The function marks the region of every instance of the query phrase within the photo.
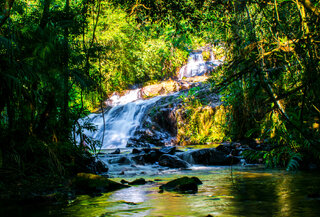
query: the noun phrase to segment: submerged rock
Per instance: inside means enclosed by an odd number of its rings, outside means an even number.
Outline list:
[[[159,165],[171,168],[188,168],[191,166],[186,161],[182,160],[178,157],[173,155],[165,154],[161,156],[159,160]]]
[[[78,173],[76,177],[74,179],[72,183],[72,186],[75,190],[77,194],[91,194],[104,193],[116,190],[123,188],[128,187],[128,186],[115,182],[109,179],[102,176],[97,175],[88,173]]]
[[[202,182],[196,177],[182,177],[177,179],[176,179],[169,182],[159,187],[160,190],[173,191],[181,193],[197,193],[198,191],[198,185],[202,184]]]

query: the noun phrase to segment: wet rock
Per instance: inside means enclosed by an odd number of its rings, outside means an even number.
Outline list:
[[[213,148],[209,149],[203,149],[193,150],[182,153],[178,153],[177,156],[186,161],[189,163],[194,164],[215,165],[227,165],[236,164],[240,162],[241,161],[237,158],[226,154]]]
[[[165,132],[169,132],[171,136],[173,136],[177,135],[177,120],[175,114],[175,113],[172,108],[162,108],[160,109],[159,109],[154,117],[152,117],[152,121],[158,124]]]
[[[110,164],[121,164],[125,165],[126,164],[130,164],[131,162],[129,158],[127,157],[129,156],[124,155],[120,156],[120,155],[109,159],[108,162]]]
[[[239,156],[241,151],[243,151],[244,146],[243,148],[240,143],[224,143],[216,147],[216,150],[220,151],[228,155]]]
[[[174,146],[168,146],[161,148],[159,151],[164,154],[168,154],[173,155],[175,153],[176,149],[176,147]]]
[[[169,182],[159,187],[160,190],[173,191],[181,193],[197,193],[198,191],[198,185],[202,184],[202,182],[196,177],[182,177],[177,179],[176,179]]]
[[[118,147],[114,152],[110,153],[113,154],[120,154],[120,149]]]
[[[109,168],[108,167],[103,161],[99,160],[97,161],[96,161],[95,165],[95,169],[97,173],[104,173],[108,172]]]
[[[139,155],[135,156],[134,155],[131,159],[137,164],[143,165],[146,164],[155,164],[153,163],[158,162],[160,157],[163,153],[160,152],[159,149],[151,149],[145,148],[144,150],[143,148]]]
[[[147,183],[145,179],[144,178],[140,178],[138,179],[137,179],[131,182],[128,183],[131,185],[143,185]]]
[[[165,140],[166,139],[162,138],[162,134],[158,133],[157,133],[154,135],[150,135],[146,133],[147,131],[146,129],[144,133],[141,129],[141,131],[137,131],[135,137],[128,140],[126,147],[133,147],[137,148],[142,147],[146,147],[148,148],[156,146],[161,147],[165,145]]]
[[[142,147],[149,147],[149,148],[151,147],[150,143],[145,142],[141,140],[139,139],[141,138],[130,138],[127,143],[126,146],[127,147],[131,147],[129,148],[133,147],[137,148]]]
[[[233,149],[231,145],[229,144],[222,144],[216,147],[217,152],[218,151],[223,152],[223,153],[228,155],[229,154],[231,153]]]
[[[122,184],[128,184],[129,182],[123,179],[119,182]]]
[[[142,155],[137,155],[139,156],[135,156],[131,158],[136,164],[141,165],[145,165],[146,161],[145,163],[144,156]]]
[[[102,176],[97,175],[88,173],[78,173],[76,177],[74,179],[72,183],[72,187],[73,187],[77,194],[91,194],[104,193],[116,190],[127,187],[128,186],[113,181],[106,178]]]
[[[139,154],[143,151],[135,148],[132,150],[132,154]]]
[[[186,168],[190,167],[189,163],[185,162],[187,161],[182,160],[178,157],[173,155],[165,154],[161,156],[159,160],[159,165],[171,168]]]
[[[143,156],[145,163],[150,163],[152,164],[159,161],[159,159],[162,154],[158,149],[153,149],[151,150],[147,153],[143,155]]]
[[[122,184],[137,185],[143,185],[147,183],[148,183],[144,178],[141,178],[137,179],[131,182],[128,181],[123,179],[120,181]]]

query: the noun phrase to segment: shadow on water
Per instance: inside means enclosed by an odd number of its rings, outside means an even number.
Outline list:
[[[232,173],[229,167],[195,167],[190,171],[178,171],[172,174],[167,174],[157,177],[144,177],[149,180],[162,179],[160,181],[145,185],[128,188],[105,194],[99,197],[92,197],[84,195],[78,197],[68,205],[63,207],[59,206],[40,206],[16,204],[11,204],[7,206],[0,205],[1,209],[0,214],[2,216],[107,216],[206,216],[209,214],[213,216],[320,216],[320,199],[311,195],[320,192],[320,178],[319,173],[294,172],[294,173],[276,170],[255,169],[241,168],[235,168]],[[159,185],[173,179],[184,175],[191,176],[197,176],[204,182],[199,188],[199,192],[195,194],[181,194],[170,192],[158,193]],[[122,178],[116,178],[117,182]]]

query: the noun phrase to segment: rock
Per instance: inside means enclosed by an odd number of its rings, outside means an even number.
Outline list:
[[[169,132],[171,136],[173,136],[177,135],[177,121],[174,110],[171,108],[162,108],[158,110],[156,114],[152,119],[153,122],[157,123],[160,127],[162,129],[166,132]]]
[[[129,158],[128,160],[128,156],[124,155],[120,156],[121,155],[118,155],[108,160],[109,165],[110,164],[123,164],[121,165],[130,164],[131,162]]]
[[[146,161],[145,163],[144,156],[142,155],[137,155],[139,156],[135,156],[131,158],[136,164],[141,165],[145,165]]]
[[[139,138],[130,138],[127,143],[126,146],[127,147],[151,147],[150,144],[142,141],[141,142]]]
[[[129,182],[123,179],[119,182],[122,184],[128,184]]]
[[[151,85],[145,86],[142,90],[142,96],[145,98],[153,97],[158,95],[165,94],[172,92],[178,91],[179,89],[179,85],[177,81],[171,80],[167,80],[169,81],[165,81],[158,84]]]
[[[176,149],[176,147],[174,146],[168,146],[161,148],[159,151],[164,154],[168,154],[173,155],[175,153]]]
[[[104,173],[108,172],[109,168],[108,167],[103,161],[99,160],[97,162],[96,160],[95,167],[97,173]]]
[[[77,194],[91,194],[104,193],[116,190],[127,187],[128,186],[113,181],[108,179],[102,176],[97,175],[88,173],[78,173],[76,177],[74,179],[72,183],[72,185],[75,190]]]
[[[120,154],[120,149],[118,147],[114,152],[110,153],[113,154]]]
[[[131,182],[128,183],[131,185],[143,185],[147,183],[145,179],[144,178],[140,178],[138,179],[137,179]]]
[[[123,179],[120,181],[122,184],[137,185],[143,185],[147,183],[147,182],[144,178],[141,178],[137,179],[131,182],[127,181]]]
[[[142,151],[138,149],[134,148],[132,151],[132,154],[140,154]]]
[[[185,162],[187,161],[182,160],[178,157],[173,155],[165,154],[161,156],[159,160],[159,165],[171,168],[186,168],[190,167],[189,163]]]
[[[158,161],[159,161],[159,159],[162,154],[158,149],[153,149],[151,150],[147,153],[143,155],[143,156],[145,163],[150,163],[152,164]]]
[[[159,159],[162,154],[159,150],[160,149],[152,149],[146,148],[141,151],[140,155],[134,156],[131,159],[137,164],[143,165],[147,163],[148,164],[152,164],[159,161]]]
[[[202,182],[196,177],[182,177],[171,181],[166,184],[160,186],[159,189],[162,190],[171,191],[175,191],[181,193],[197,193],[198,191],[198,185],[202,184]]]
[[[213,148],[209,148],[211,149],[203,149],[193,150],[181,153],[178,153],[177,156],[183,160],[187,161],[189,163],[194,164],[215,165],[227,165],[236,164],[240,162],[241,161],[237,158],[229,155],[224,154],[224,153]]]
[[[217,145],[216,150],[223,152],[224,154],[228,154],[227,155],[231,153],[233,149],[230,144],[222,144],[218,146]]]

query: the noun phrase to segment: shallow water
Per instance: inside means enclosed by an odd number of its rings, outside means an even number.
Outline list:
[[[290,172],[253,167],[231,167],[193,167],[192,170],[181,171],[177,171],[155,177],[143,177],[149,180],[162,179],[159,181],[141,186],[132,187],[105,194],[98,197],[80,196],[66,206],[52,206],[48,207],[44,206],[37,207],[32,205],[14,205],[1,208],[0,216],[69,216],[73,217],[80,216],[206,216],[209,214],[213,216],[320,216],[320,199],[308,197],[310,193],[320,192],[320,178],[319,173],[311,172]],[[203,181],[203,185],[199,186],[199,192],[195,194],[181,194],[169,192],[158,193],[159,185],[173,179],[184,175],[193,176],[197,176]],[[115,178],[117,182],[123,178]],[[135,178],[130,178],[129,182]]]

